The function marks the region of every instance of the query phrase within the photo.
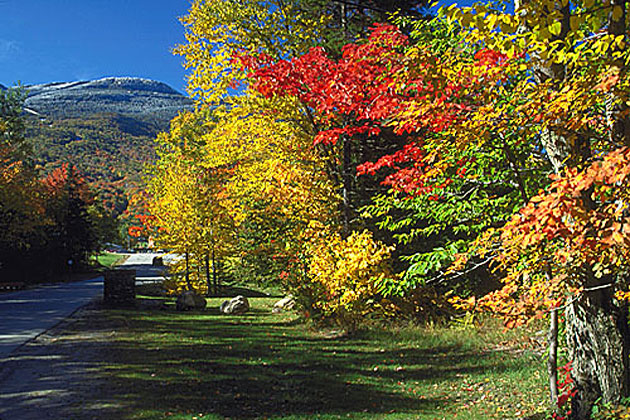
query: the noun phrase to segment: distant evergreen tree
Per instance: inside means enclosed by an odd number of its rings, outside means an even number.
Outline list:
[[[13,161],[25,159],[30,153],[30,148],[25,139],[25,122],[23,116],[23,109],[26,93],[24,89],[18,86],[17,88],[0,89],[0,151],[2,159],[9,159]]]

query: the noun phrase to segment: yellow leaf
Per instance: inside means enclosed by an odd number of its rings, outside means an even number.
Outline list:
[[[560,34],[562,27],[561,22],[559,21],[557,21],[550,25],[549,24],[548,30],[550,34],[557,36]]]
[[[495,14],[491,14],[486,20],[488,28],[491,32],[496,27],[498,16]]]

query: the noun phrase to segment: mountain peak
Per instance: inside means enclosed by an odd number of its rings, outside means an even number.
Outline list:
[[[25,86],[28,92],[26,106],[44,115],[55,117],[84,117],[90,115],[104,113],[112,113],[129,116],[146,116],[167,122],[181,111],[187,109],[192,109],[193,102],[165,83],[149,79],[134,77],[106,77],[94,80],[66,82],[58,82]]]
[[[128,89],[132,90],[157,92],[181,95],[180,93],[165,83],[149,79],[137,77],[106,77],[98,79],[81,81],[65,82],[54,82],[42,84],[29,85],[25,86],[29,91],[29,96],[33,96],[38,94],[42,91],[47,91],[73,89]]]

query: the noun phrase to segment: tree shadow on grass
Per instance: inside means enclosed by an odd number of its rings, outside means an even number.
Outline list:
[[[190,314],[160,311],[117,314],[117,322],[123,322],[127,333],[110,348],[104,361],[105,371],[122,407],[121,418],[166,418],[169,413],[200,413],[230,418],[259,418],[293,416],[308,418],[326,415],[341,416],[364,413],[381,416],[391,413],[440,413],[440,407],[447,403],[447,397],[422,398],[394,391],[397,382],[410,380],[437,383],[452,376],[497,369],[511,369],[497,359],[463,351],[455,345],[432,349],[400,348],[389,350],[372,348],[369,341],[358,337],[333,340],[308,334],[304,328],[294,326],[291,317],[279,318],[262,309],[246,316],[226,317],[213,312]],[[397,364],[405,365],[403,369],[394,369]]]
[[[409,418],[420,415],[424,418],[443,417],[445,408],[451,404],[447,389],[421,396],[401,391],[401,384],[417,383],[426,389],[432,389],[463,375],[484,375],[492,371],[516,369],[514,364],[504,358],[463,348],[455,342],[418,347],[390,342],[376,342],[371,338],[361,334],[339,338],[326,337],[307,330],[303,325],[297,325],[295,316],[269,314],[271,299],[252,300],[252,312],[242,316],[226,316],[212,310],[184,313],[155,308],[105,310],[97,307],[68,321],[59,333],[45,336],[18,352],[0,366],[0,399],[0,418],[144,419],[183,418],[204,414],[203,418],[231,418],[238,419],[291,417],[295,418],[354,417],[382,418],[386,417]],[[9,405],[9,411],[1,412],[2,404]],[[34,376],[25,378],[25,372]]]

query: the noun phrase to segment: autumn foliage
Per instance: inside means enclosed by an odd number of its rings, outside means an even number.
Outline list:
[[[264,11],[257,2],[194,2],[185,22],[190,42],[178,48],[193,71],[188,89],[200,99],[199,111],[183,116],[173,129],[155,169],[152,196],[158,223],[174,246],[196,243],[206,247],[212,237],[203,235],[200,220],[211,215],[230,219],[220,241],[231,245],[221,254],[229,273],[262,273],[298,294],[307,313],[351,323],[385,302],[398,302],[398,309],[433,293],[448,294],[458,310],[485,309],[501,316],[510,328],[567,307],[567,341],[577,387],[584,390],[617,388],[623,375],[594,373],[584,355],[606,346],[624,346],[619,324],[602,326],[603,320],[627,318],[628,203],[630,126],[628,100],[626,2],[546,2],[521,2],[515,12],[492,2],[443,9],[438,18],[378,23],[365,28],[365,36],[350,37],[339,51],[324,39],[332,21],[298,13],[301,2],[280,2]],[[571,400],[572,412],[578,416],[589,410],[595,398],[586,390]],[[203,176],[218,170],[226,171],[217,184]],[[229,16],[259,16],[262,27],[253,20],[231,21]],[[202,204],[209,196],[220,208],[207,208]],[[618,390],[602,397],[607,401],[618,401]],[[605,366],[616,366],[612,357],[600,362]],[[586,338],[577,335],[588,326]]]
[[[505,270],[504,287],[475,302],[455,299],[456,304],[469,308],[476,306],[504,316],[508,326],[518,325],[544,316],[549,310],[563,306],[574,300],[588,287],[580,279],[579,275],[586,263],[596,278],[610,278],[604,286],[614,289],[618,300],[627,300],[627,283],[614,280],[611,275],[626,265],[630,250],[630,242],[627,229],[628,175],[630,171],[628,149],[622,148],[607,154],[580,172],[575,168],[567,169],[563,176],[553,176],[553,181],[546,190],[535,196],[498,231],[490,230],[476,241],[478,254],[497,253],[495,260],[496,268]]]
[[[384,316],[392,303],[380,298],[382,289],[387,282],[396,281],[396,276],[389,266],[392,248],[374,240],[370,231],[354,232],[347,239],[338,234],[323,235],[309,248],[310,258],[308,274],[316,288],[313,290],[321,296],[314,296],[314,308],[324,319],[329,318],[335,319],[343,325],[357,327],[365,317],[371,314]]]
[[[0,146],[0,225],[2,232],[0,236],[0,274],[28,282],[43,281],[68,270],[68,261],[72,260],[76,267],[87,265],[89,256],[96,251],[107,238],[111,228],[111,220],[95,200],[95,193],[74,166],[65,164],[40,179],[37,171],[29,161],[24,148],[19,146],[19,132],[6,132],[1,132],[9,140]],[[6,121],[1,118],[8,115],[3,113],[0,117],[0,122]],[[21,106],[21,102],[13,105]]]

